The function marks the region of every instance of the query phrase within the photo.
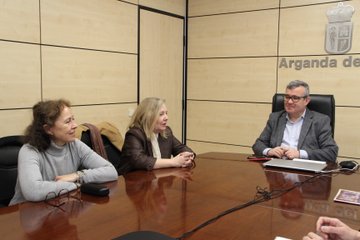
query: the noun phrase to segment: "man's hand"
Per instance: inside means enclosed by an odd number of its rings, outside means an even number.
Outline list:
[[[284,155],[289,159],[300,158],[300,153],[297,149],[291,148],[288,149],[284,151]]]
[[[278,158],[282,158],[283,157],[285,152],[283,148],[281,147],[276,147],[271,149],[270,149],[267,154],[269,156],[273,156]]]

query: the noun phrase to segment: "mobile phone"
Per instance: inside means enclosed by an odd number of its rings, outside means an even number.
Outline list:
[[[104,185],[92,183],[85,183],[81,185],[80,189],[82,193],[91,194],[89,195],[104,196],[108,196],[109,194],[109,188]]]
[[[271,160],[271,158],[267,156],[259,155],[251,155],[246,158],[253,161],[266,161]]]

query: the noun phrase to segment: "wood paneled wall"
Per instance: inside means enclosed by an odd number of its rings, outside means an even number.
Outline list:
[[[298,78],[308,82],[312,93],[334,94],[336,103],[335,139],[339,146],[339,159],[346,158],[359,159],[360,150],[357,146],[360,142],[360,128],[357,122],[360,117],[360,98],[357,93],[360,87],[358,79],[360,67],[354,65],[354,59],[360,59],[360,1],[344,1],[345,5],[349,4],[355,8],[355,12],[351,20],[354,24],[351,50],[345,54],[333,55],[326,52],[324,46],[327,20],[326,11],[337,6],[338,1],[304,0],[293,1],[287,0],[240,1],[230,0],[223,1],[209,0],[189,0],[188,69],[188,103],[187,141],[198,153],[211,151],[252,152],[251,146],[264,128],[271,109],[272,96],[277,92],[284,92],[287,83]],[[323,66],[310,68],[280,65],[281,61],[288,61],[313,60],[323,61]],[[337,67],[325,66],[327,61],[337,62]],[[352,58],[352,66],[343,62],[349,63]]]
[[[37,101],[49,99],[62,98],[69,99],[73,105],[73,111],[78,124],[86,122],[96,123],[103,121],[109,121],[119,128],[120,132],[124,134],[129,121],[129,114],[137,106],[138,76],[138,4],[183,16],[185,15],[185,0],[168,1],[164,0],[126,0],[122,1],[114,0],[59,0],[55,1],[47,0],[5,0],[1,2],[0,27],[0,121],[2,125],[0,129],[0,136],[23,134],[24,129],[31,122],[31,108]]]
[[[271,98],[275,92],[283,92],[287,83],[295,78],[309,82],[312,93],[328,93],[336,95],[336,115],[335,138],[340,148],[340,158],[358,158],[360,151],[356,144],[360,143],[358,120],[360,116],[360,98],[357,91],[360,85],[357,80],[360,66],[354,65],[354,60],[360,59],[360,5],[359,1],[344,1],[354,7],[352,48],[347,54],[331,55],[324,51],[325,27],[327,23],[326,10],[336,6],[338,1],[326,0],[246,0],[242,1],[228,0],[189,0],[188,37],[187,144],[199,153],[210,151],[232,151],[251,152],[251,146],[264,127],[271,108]],[[113,122],[124,135],[129,120],[128,112],[136,107],[137,95],[137,84],[138,4],[184,16],[185,0],[170,1],[162,0],[126,0],[122,1],[82,0],[73,1],[67,0],[6,0],[2,2],[0,18],[0,118],[1,124],[0,136],[21,134],[31,119],[31,108],[38,100],[62,97],[70,99],[74,106],[74,112],[79,123],[106,121]],[[311,68],[279,67],[279,63],[284,60],[326,60],[337,61],[337,67],[318,67]],[[343,62],[351,59],[353,64],[344,67]]]

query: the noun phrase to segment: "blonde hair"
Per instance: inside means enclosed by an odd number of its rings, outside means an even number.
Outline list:
[[[165,100],[163,99],[158,98],[154,97],[149,97],[141,101],[134,113],[130,121],[129,128],[136,127],[143,129],[147,138],[147,139],[151,140],[152,136],[153,136],[153,132],[155,125],[156,120],[158,119],[160,110],[163,105],[165,104]],[[159,133],[166,138],[166,134],[164,130],[163,132]]]

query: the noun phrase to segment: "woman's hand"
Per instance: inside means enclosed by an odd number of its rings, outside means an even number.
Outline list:
[[[192,162],[194,158],[194,154],[191,152],[182,152],[173,158],[173,159],[175,162],[176,167],[190,167],[194,164]]]
[[[55,181],[60,181],[71,182],[75,182],[79,179],[79,175],[76,173],[72,173],[70,174],[58,176],[55,177]]]

